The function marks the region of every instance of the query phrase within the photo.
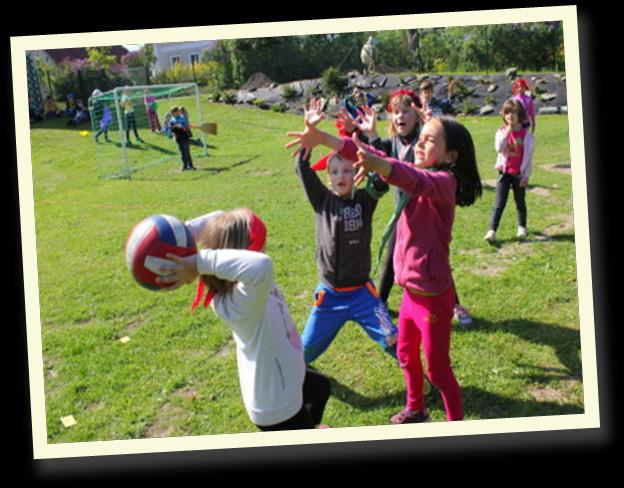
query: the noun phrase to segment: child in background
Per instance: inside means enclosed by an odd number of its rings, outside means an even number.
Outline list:
[[[76,104],[74,117],[67,122],[67,125],[72,125],[77,126],[85,122],[89,119],[89,114],[87,109],[83,104],[82,100],[77,100]]]
[[[171,112],[166,112],[164,116],[163,125],[161,131],[162,134],[168,137],[173,137],[173,134],[171,130],[171,122],[172,116]]]
[[[172,117],[170,123],[171,131],[173,134],[179,149],[183,166],[181,171],[192,170],[196,170],[193,164],[190,150],[189,139],[189,134],[190,130],[188,121],[181,111],[180,107],[174,106],[171,110]]]
[[[366,189],[354,189],[354,171],[352,163],[335,154],[326,159],[331,190],[325,186],[310,165],[308,152],[300,151],[296,160],[296,170],[303,184],[305,193],[315,212],[316,224],[316,258],[320,280],[315,290],[315,302],[302,335],[305,363],[312,363],[327,349],[345,323],[351,320],[362,326],[367,334],[396,359],[396,330],[370,279],[372,224],[372,217],[379,199],[389,188],[377,178],[371,178]],[[311,99],[309,108],[304,106],[306,124],[316,124],[325,117],[319,100]]]
[[[130,144],[129,134],[132,127],[135,137],[137,142],[144,142],[140,137],[137,130],[135,115],[133,104],[132,100],[128,93],[128,89],[125,89],[122,94],[120,105],[124,110],[126,125],[126,141],[129,146]]]
[[[113,121],[113,115],[110,109],[106,104],[107,103],[97,99],[102,95],[102,91],[96,88],[91,95],[93,102],[93,112],[92,116],[96,116],[99,111],[102,110],[102,116],[100,119],[100,130],[96,131],[95,138],[96,145],[100,143],[98,139],[103,133],[105,142],[110,142],[108,135],[108,127]]]
[[[434,88],[433,83],[429,80],[423,80],[419,86],[419,93],[423,106],[423,111],[425,115],[424,123],[435,116],[439,116],[447,114],[452,114],[453,111],[450,102],[446,99],[439,100],[434,97]]]
[[[75,117],[76,111],[76,101],[75,96],[73,93],[69,93],[66,97],[66,104],[65,115],[71,118]]]
[[[526,223],[527,219],[527,212],[525,198],[527,185],[532,169],[532,160],[534,144],[534,136],[520,122],[526,118],[523,106],[516,98],[510,98],[503,105],[501,113],[504,124],[497,132],[495,136],[495,148],[497,152],[497,160],[495,166],[499,173],[497,181],[495,202],[489,224],[489,229],[483,239],[491,243],[496,240],[496,233],[507,201],[510,187],[513,191],[517,212],[517,237],[524,239],[527,235]]]
[[[144,103],[149,127],[152,132],[157,132],[161,130],[161,127],[157,112],[158,105],[154,96],[150,94],[149,89],[145,87],[144,94]]]
[[[224,320],[232,332],[235,340],[240,384],[243,400],[250,419],[262,431],[305,429],[319,427],[330,392],[330,382],[325,376],[305,368],[300,337],[281,292],[274,282],[273,261],[264,252],[266,237],[266,228],[262,220],[249,209],[238,209],[227,212],[216,211],[185,223],[201,248],[198,254],[183,258],[170,254],[166,256],[177,264],[174,268],[161,268],[161,273],[173,273],[158,280],[163,283],[171,283],[178,287],[199,278],[197,294],[192,309],[198,306],[207,290],[204,306],[211,305],[215,313]]]
[[[57,118],[63,115],[63,112],[54,101],[50,95],[48,95],[44,103],[43,109],[45,118],[49,119],[52,118]]]
[[[420,347],[422,342],[428,367],[427,374],[432,385],[436,386],[442,397],[448,420],[461,420],[464,416],[461,391],[451,367],[449,352],[450,348],[451,325],[455,296],[449,259],[451,234],[456,204],[463,206],[471,205],[482,193],[472,138],[466,128],[451,117],[432,118],[423,126],[414,153],[415,161],[413,165],[385,157],[384,153],[361,143],[356,135],[353,139],[338,139],[307,124],[304,133],[289,133],[296,139],[287,146],[299,145],[298,151],[308,151],[320,143],[338,151],[343,158],[356,161],[357,170],[356,183],[362,180],[368,172],[375,171],[388,183],[399,187],[411,197],[398,219],[394,261],[396,281],[404,290],[399,316],[398,357],[405,374],[407,389],[406,407],[390,419],[392,424],[425,422],[430,417],[424,404],[422,363],[420,357]]]
[[[520,121],[523,128],[527,129],[531,128],[531,133],[535,133],[536,123],[536,109],[534,99],[527,93],[530,90],[528,82],[524,79],[520,78],[515,81],[512,87],[513,98],[517,99],[522,104],[525,114],[524,118]]]

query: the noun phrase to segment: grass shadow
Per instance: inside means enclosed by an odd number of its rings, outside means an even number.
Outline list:
[[[494,322],[473,316],[473,323],[467,326],[456,325],[453,332],[458,333],[485,332],[502,332],[512,334],[527,342],[547,346],[551,348],[565,369],[561,371],[565,377],[582,380],[582,364],[580,358],[580,331],[556,325],[521,319],[507,320],[499,322]],[[547,383],[553,380],[552,375],[544,374],[540,376],[531,376],[532,380]]]
[[[215,173],[220,173],[231,170],[249,163],[254,160],[261,156],[257,154],[250,157],[250,158],[233,163],[232,165],[220,167],[202,167],[198,168],[198,171],[201,171]]]
[[[487,244],[499,250],[507,244],[516,244],[525,245],[542,242],[575,242],[575,234],[557,234],[549,235],[539,231],[530,231],[526,238],[513,237],[505,238],[501,238],[497,237],[495,241]]]

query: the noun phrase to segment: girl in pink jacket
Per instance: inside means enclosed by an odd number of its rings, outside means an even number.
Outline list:
[[[428,421],[429,415],[424,403],[423,388],[423,371],[419,352],[422,344],[427,362],[429,380],[441,394],[448,420],[462,420],[464,415],[460,388],[452,370],[449,353],[452,315],[455,300],[449,257],[449,249],[456,205],[469,206],[481,195],[482,190],[472,138],[465,127],[452,118],[443,116],[433,118],[423,126],[415,151],[414,165],[385,157],[384,153],[361,143],[356,135],[354,140],[337,138],[308,125],[304,132],[287,134],[297,138],[286,145],[299,145],[298,151],[306,151],[320,143],[338,150],[343,158],[357,160],[355,166],[359,168],[356,182],[360,182],[369,171],[377,172],[388,183],[399,187],[411,197],[398,219],[394,262],[396,283],[404,288],[399,317],[399,330],[397,356],[404,371],[407,390],[407,400],[404,408],[390,419],[392,424],[414,423]]]
[[[495,241],[498,227],[508,199],[509,190],[512,189],[517,210],[517,237],[524,239],[527,235],[526,189],[532,170],[532,161],[535,137],[521,123],[525,116],[524,107],[516,98],[510,98],[503,105],[501,112],[504,124],[497,132],[495,136],[495,148],[497,152],[497,158],[495,167],[499,174],[497,181],[495,202],[489,223],[489,228],[484,239],[491,243]]]

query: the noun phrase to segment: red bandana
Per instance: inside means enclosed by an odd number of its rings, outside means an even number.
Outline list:
[[[331,151],[316,162],[315,164],[311,165],[311,169],[318,171],[326,170],[328,166],[328,162],[332,155],[335,154],[335,151]],[[345,137],[352,138],[352,133],[347,132],[342,122],[339,118],[335,124],[339,132],[339,137],[343,138]],[[357,133],[360,134],[359,129],[355,129]]]
[[[404,95],[408,95],[412,99],[414,104],[419,108],[422,108],[422,103],[417,93],[412,90],[401,89],[391,93],[390,100],[398,96]],[[387,112],[392,113],[392,107],[389,102],[386,108]]]
[[[252,251],[261,252],[265,245],[266,241],[266,227],[263,221],[254,213],[251,210],[247,209],[250,215],[249,236],[248,234],[249,242],[247,249]],[[205,283],[200,279],[198,279],[196,295],[191,307],[191,311],[193,311],[199,306],[206,289]],[[208,307],[216,293],[208,291],[204,300],[204,307]]]

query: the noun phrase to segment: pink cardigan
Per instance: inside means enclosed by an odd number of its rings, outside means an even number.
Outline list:
[[[395,280],[397,284],[420,292],[437,294],[445,292],[452,286],[452,277],[449,256],[452,237],[451,232],[455,214],[456,188],[456,177],[447,171],[425,171],[395,159],[389,158],[382,152],[371,146],[366,146],[368,151],[392,163],[392,170],[389,176],[382,179],[409,194],[412,198],[401,214],[397,223],[394,257]],[[343,139],[345,143],[339,154],[346,159],[357,160],[357,147],[351,139]]]

